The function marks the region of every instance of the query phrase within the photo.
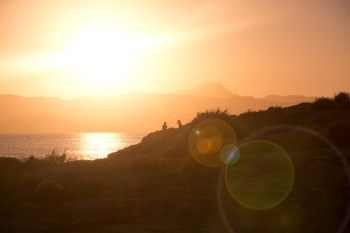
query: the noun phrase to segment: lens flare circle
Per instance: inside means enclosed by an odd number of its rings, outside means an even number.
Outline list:
[[[275,144],[267,141],[257,140],[245,144],[239,147],[240,155],[240,160],[238,164],[226,166],[225,180],[227,188],[233,198],[239,203],[247,208],[256,209],[269,209],[281,203],[288,195],[292,188],[294,180],[294,171],[293,164],[287,153],[282,148]]]
[[[218,167],[224,165],[220,155],[222,148],[226,145],[237,145],[237,138],[235,133],[231,126],[226,122],[220,119],[210,118],[199,122],[193,127],[190,133],[189,138],[188,144],[189,150],[193,158],[199,163],[205,166],[210,167]]]
[[[223,163],[227,165],[231,165],[235,164],[239,161],[240,155],[240,153],[239,148],[232,144],[228,144],[224,146],[223,146],[220,151],[220,158]]]
[[[196,146],[198,151],[203,154],[213,154],[217,152],[221,147],[223,142],[223,138],[222,134],[217,128],[213,127],[203,127],[205,128],[201,129],[199,134],[197,134],[196,142]]]

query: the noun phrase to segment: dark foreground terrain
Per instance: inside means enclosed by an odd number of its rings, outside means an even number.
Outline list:
[[[265,111],[244,113],[239,116],[230,116],[220,111],[210,111],[199,113],[193,121],[178,129],[170,129],[152,133],[145,137],[141,143],[111,154],[105,159],[90,161],[75,161],[54,152],[43,159],[29,158],[23,161],[10,158],[0,158],[0,232],[262,232],[328,232],[350,232],[349,219],[349,197],[350,193],[348,164],[350,159],[350,111],[346,109],[329,108],[306,103],[287,108],[272,107]],[[221,155],[215,145],[223,146],[228,136],[224,133],[219,134],[213,125],[201,129],[203,133],[206,129],[212,136],[201,144],[191,145],[191,138],[201,134],[195,128],[209,117],[225,121],[234,131],[238,140],[240,158],[234,161],[222,159],[223,163],[201,164],[192,152],[193,148],[209,153],[210,159]],[[228,140],[236,141],[231,136]]]

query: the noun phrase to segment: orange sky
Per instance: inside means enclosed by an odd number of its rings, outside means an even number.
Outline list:
[[[234,93],[259,97],[271,94],[301,94],[311,96],[331,96],[336,92],[350,90],[350,2],[346,0],[225,0],[201,1],[193,0],[163,1],[159,0],[129,1],[119,1],[103,0],[95,1],[73,0],[0,0],[0,92],[25,96],[54,96],[64,98],[95,95],[100,96],[111,96],[133,91],[154,92],[168,92],[194,87],[204,82],[219,81]]]

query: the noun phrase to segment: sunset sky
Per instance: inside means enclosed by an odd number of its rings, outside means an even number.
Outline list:
[[[73,98],[81,96],[112,96],[134,91],[165,93],[187,88],[191,88],[206,82],[219,81],[236,94],[260,97],[272,94],[286,95],[299,94],[310,96],[331,96],[338,91],[350,91],[350,0],[218,0],[208,1],[188,0],[166,1],[157,0],[123,1],[101,0],[97,1],[79,0],[0,0],[0,94],[12,94],[26,96],[51,96],[63,98]]]

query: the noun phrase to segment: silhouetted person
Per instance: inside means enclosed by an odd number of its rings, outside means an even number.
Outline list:
[[[180,120],[179,120],[175,123],[177,123],[179,128],[183,127],[182,126],[182,124]]]
[[[167,129],[167,123],[165,121],[162,127],[162,129],[163,131]]]

